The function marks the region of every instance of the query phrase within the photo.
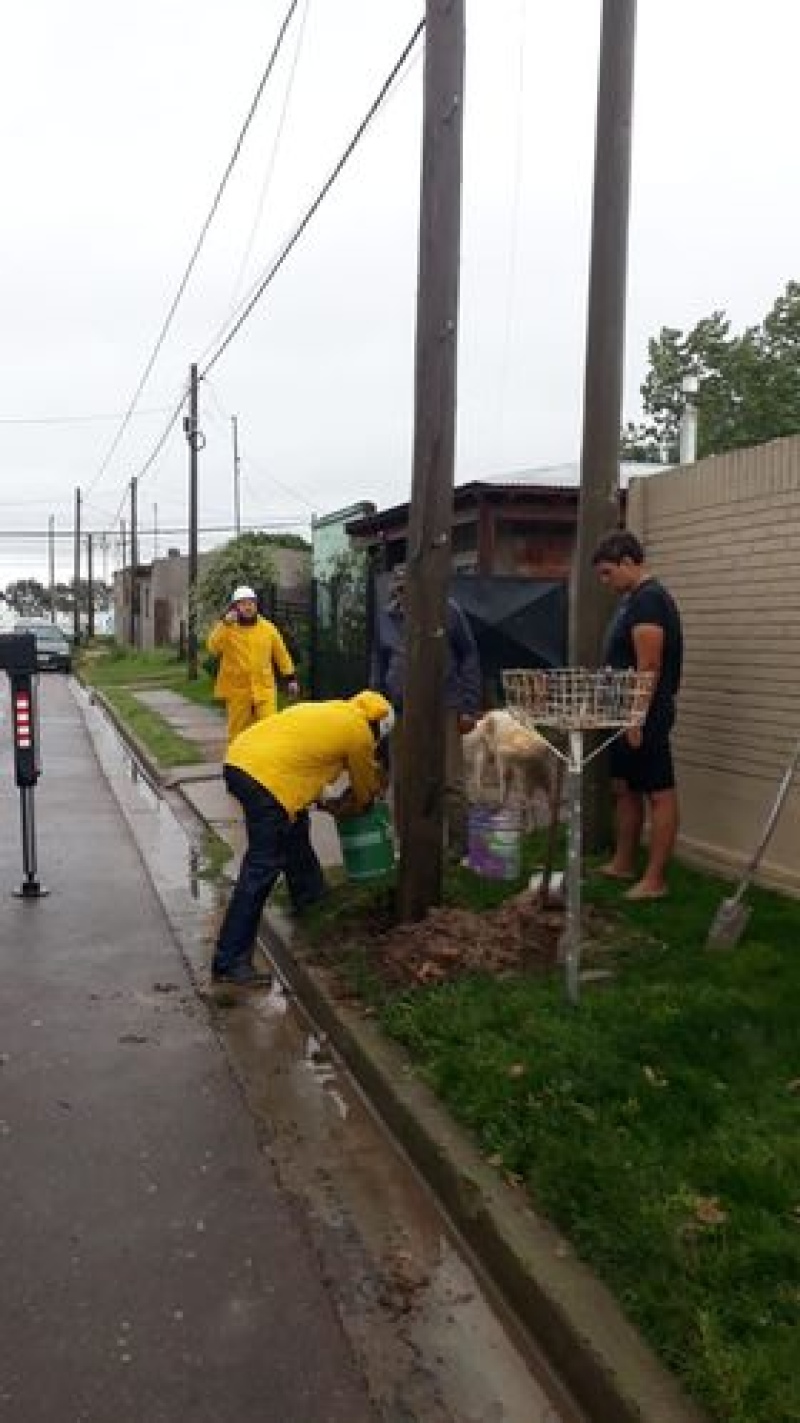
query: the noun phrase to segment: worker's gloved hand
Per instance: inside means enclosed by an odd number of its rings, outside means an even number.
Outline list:
[[[328,812],[336,819],[346,819],[359,814],[361,809],[358,805],[352,791],[348,789],[336,799],[325,800],[322,804],[321,808]]]
[[[299,683],[296,678],[293,678],[288,681],[286,690],[289,696],[296,699],[300,693],[300,688]]]

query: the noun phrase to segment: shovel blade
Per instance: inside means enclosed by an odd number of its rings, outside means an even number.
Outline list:
[[[723,950],[736,947],[744,933],[751,915],[751,908],[743,901],[728,899],[720,904],[707,936],[706,947],[710,949]]]

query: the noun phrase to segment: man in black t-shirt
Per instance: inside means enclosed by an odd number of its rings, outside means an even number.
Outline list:
[[[665,872],[676,842],[678,826],[678,803],[669,737],[675,718],[675,701],[681,681],[683,643],[680,615],[671,594],[645,568],[643,548],[633,534],[619,530],[603,539],[594,552],[593,562],[599,581],[621,595],[620,605],[607,631],[603,664],[616,669],[634,668],[654,673],[655,681],[645,721],[641,727],[632,728],[611,744],[611,772],[616,804],[616,843],[613,857],[601,872],[611,878],[625,880],[634,878],[647,805],[651,820],[648,860],[642,877],[628,890],[626,898],[637,900],[661,898],[667,893]]]

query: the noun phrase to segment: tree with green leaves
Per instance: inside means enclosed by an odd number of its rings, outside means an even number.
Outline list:
[[[724,313],[718,310],[700,321],[686,334],[677,328],[665,327],[648,344],[649,369],[641,389],[645,418],[639,423],[628,422],[622,433],[621,452],[624,459],[677,462],[680,421],[684,403],[682,379],[691,373],[698,377],[698,457],[719,453],[800,432],[800,282],[790,282],[761,324],[734,335]]]
[[[197,593],[197,605],[201,623],[208,624],[220,616],[227,606],[234,588],[239,585],[249,585],[258,593],[276,581],[276,570],[272,552],[274,541],[269,534],[249,531],[231,540],[213,554],[198,582]]]

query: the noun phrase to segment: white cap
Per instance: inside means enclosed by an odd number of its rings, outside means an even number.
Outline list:
[[[247,600],[257,601],[256,594],[253,589],[245,585],[241,585],[234,589],[233,593],[230,600],[230,605],[234,605],[240,601]]]
[[[390,709],[388,713],[379,721],[379,739],[383,740],[389,735],[395,724],[395,714],[394,709]]]

